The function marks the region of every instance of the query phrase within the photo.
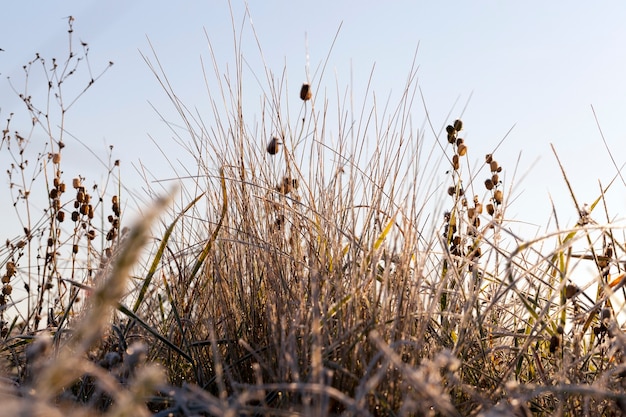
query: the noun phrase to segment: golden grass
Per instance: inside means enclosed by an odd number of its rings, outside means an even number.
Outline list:
[[[25,168],[31,145],[29,138],[5,128],[2,140],[16,164],[8,171],[15,191],[16,214],[25,224],[24,234],[9,241],[3,255],[2,342],[2,399],[8,413],[23,415],[267,415],[400,415],[550,415],[615,414],[625,410],[623,353],[626,339],[617,319],[616,297],[624,297],[622,229],[609,221],[599,224],[594,220],[610,187],[603,187],[591,207],[580,206],[555,149],[555,155],[580,216],[578,223],[528,240],[511,233],[507,211],[514,187],[502,180],[508,169],[495,145],[478,168],[473,165],[472,142],[463,137],[467,128],[459,118],[437,130],[426,113],[427,130],[412,128],[413,102],[419,91],[413,67],[398,103],[381,111],[369,89],[360,113],[354,114],[339,101],[335,110],[323,91],[324,67],[295,91],[287,90],[286,70],[277,78],[265,67],[262,123],[251,129],[242,96],[244,59],[235,43],[236,70],[223,72],[213,56],[214,80],[206,73],[208,99],[214,114],[204,120],[181,103],[154,53],[146,62],[178,112],[183,130],[171,122],[172,132],[196,160],[195,172],[179,173],[180,193],[167,207],[157,198],[141,221],[123,232],[123,196],[117,160],[109,164],[109,187],[86,189],[83,177],[71,181],[76,197],[68,197],[61,167],[65,132],[29,97],[24,97],[25,109],[50,139],[39,156],[38,189],[28,182]],[[38,55],[26,68],[41,65],[50,75],[52,97],[69,77],[78,55],[70,53],[65,64],[52,67]],[[597,277],[585,283],[571,279],[584,263],[597,268]],[[47,207],[40,220],[35,218],[35,190],[43,190]],[[18,283],[29,287],[20,301],[13,292]],[[104,201],[111,201],[111,215],[97,208]],[[60,98],[61,118],[78,97],[65,106]],[[335,127],[330,125],[334,113],[341,115]]]

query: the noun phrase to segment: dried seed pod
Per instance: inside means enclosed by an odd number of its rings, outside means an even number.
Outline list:
[[[462,144],[464,144],[464,139],[462,138],[458,138],[457,137],[456,142],[457,147],[461,145]]]
[[[476,228],[478,228],[480,225],[480,217],[477,216],[472,219],[472,226]]]
[[[311,86],[307,83],[303,83],[303,84],[300,91],[300,96],[301,100],[306,101],[310,100],[312,96]]]
[[[80,216],[78,211],[73,211],[71,217],[72,221],[77,222],[79,220],[79,216]]]
[[[273,137],[266,147],[267,151],[270,155],[274,155],[278,153],[280,149],[280,145],[281,143],[279,139],[275,137]]]
[[[87,236],[88,240],[94,240],[96,236],[96,234],[95,230],[91,229],[87,232]]]
[[[78,201],[79,203],[83,203],[85,200],[85,193],[83,191],[79,191],[77,192],[76,201]]]
[[[2,293],[4,295],[11,295],[12,291],[12,286],[10,284],[6,284],[3,286]]]
[[[448,125],[446,128],[446,132],[451,136],[456,136],[457,131],[456,130],[452,125]]]
[[[468,208],[467,214],[469,219],[471,220],[475,218],[476,217],[476,213],[475,208]]]
[[[492,162],[493,158],[492,154],[486,154],[485,158],[486,162],[486,164],[490,164]]]
[[[66,187],[65,183],[62,182],[58,184],[57,187],[60,193],[64,193],[66,191]]]
[[[492,216],[493,216],[495,212],[495,208],[493,204],[489,203],[488,203],[486,207],[487,213]]]
[[[456,119],[458,120],[455,120],[453,126],[456,131],[461,131],[463,127],[463,123],[460,119]]]
[[[453,186],[449,186],[451,187],[448,187],[447,191],[448,195],[453,196],[455,193],[455,187]]]
[[[493,179],[486,179],[484,185],[485,183],[485,188],[490,191],[494,188],[494,184],[492,180]]]
[[[78,253],[79,248],[78,245],[74,244],[72,248],[72,252],[75,254]]]
[[[285,195],[290,193],[293,189],[297,189],[299,185],[298,180],[287,177],[283,177],[283,179],[282,184],[276,187],[277,191],[278,191]]]
[[[483,205],[480,203],[475,203],[475,210],[477,214],[482,214],[483,210]]]
[[[77,178],[73,178],[72,183],[73,188],[76,189],[80,188],[81,186],[81,182],[80,178],[76,177]]]
[[[492,160],[490,163],[490,168],[491,172],[497,172],[499,166],[497,162],[498,161]]]
[[[54,164],[59,164],[61,161],[61,154],[59,153],[54,153],[52,156],[52,160]]]
[[[454,144],[456,139],[455,135],[448,134],[447,139],[450,144]]]
[[[12,277],[16,272],[16,267],[14,262],[10,261],[6,263],[6,272],[7,276]]]
[[[493,174],[491,179],[494,185],[497,185],[499,182],[499,175],[497,174]]]
[[[59,211],[57,214],[57,219],[59,222],[63,222],[65,217],[65,212],[63,211]]]
[[[10,277],[6,275],[5,274],[2,278],[2,283],[5,284],[9,283],[10,281]]]
[[[502,204],[503,200],[503,194],[502,190],[496,190],[493,197],[495,202],[498,204]]]
[[[457,151],[459,156],[465,156],[467,152],[467,146],[463,144],[461,144],[460,146],[459,144]]]
[[[564,329],[560,324],[557,328],[557,333],[560,334],[564,334]]]
[[[476,258],[480,258],[482,255],[482,251],[480,247],[473,247],[472,245],[468,245],[468,255],[471,255],[471,257]]]
[[[459,156],[455,154],[452,159],[452,165],[454,170],[458,170],[460,168],[459,157]]]
[[[601,314],[600,316],[601,320],[606,320],[610,319],[611,315],[611,313],[610,309],[606,308],[605,308],[601,310]]]
[[[551,353],[554,353],[558,348],[560,343],[560,339],[559,338],[557,335],[552,335],[550,340],[550,344],[549,349]]]

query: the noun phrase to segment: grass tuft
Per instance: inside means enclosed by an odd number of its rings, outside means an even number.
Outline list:
[[[590,206],[580,205],[554,146],[553,150],[576,209],[577,223],[555,229],[529,239],[512,233],[508,207],[516,200],[506,157],[494,143],[486,155],[469,139],[470,121],[452,118],[438,129],[426,110],[424,129],[414,129],[417,67],[412,67],[399,99],[382,106],[368,84],[360,110],[354,111],[354,91],[327,93],[324,62],[302,85],[289,83],[286,69],[277,74],[267,67],[247,72],[239,36],[234,29],[235,64],[222,71],[208,38],[213,73],[205,68],[207,99],[213,114],[202,116],[183,104],[155,53],[143,58],[173,105],[179,120],[167,123],[172,135],[196,163],[175,171],[180,188],[169,200],[154,198],[139,221],[127,229],[121,208],[126,205],[117,162],[109,155],[104,186],[90,186],[82,175],[66,181],[61,166],[66,147],[65,115],[99,76],[92,77],[68,99],[60,87],[73,80],[89,52],[85,43],[82,55],[72,52],[72,18],[68,19],[71,50],[63,63],[37,56],[25,66],[26,87],[39,67],[49,88],[43,106],[25,92],[18,92],[34,125],[27,135],[13,129],[11,116],[3,133],[3,151],[12,161],[8,172],[16,215],[24,231],[8,241],[0,259],[4,275],[0,309],[1,396],[8,415],[315,416],[504,415],[613,415],[626,411],[623,318],[626,281],[622,227],[611,219],[605,196],[615,185],[599,186],[599,196]],[[259,110],[245,103],[243,90],[252,77],[261,89]],[[33,146],[42,148],[29,165]],[[104,201],[111,202],[111,213],[105,215]],[[149,182],[149,196],[159,195]],[[602,207],[606,220],[597,222]]]

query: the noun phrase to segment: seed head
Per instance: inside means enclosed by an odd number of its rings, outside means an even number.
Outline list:
[[[266,147],[267,151],[270,155],[274,155],[278,153],[280,149],[280,144],[281,144],[279,139],[275,137],[273,137]]]
[[[460,168],[459,157],[457,154],[454,154],[452,160],[452,165],[454,170],[458,170]]]
[[[310,100],[312,96],[311,88],[310,84],[306,83],[303,83],[303,84],[300,91],[300,96],[301,100],[306,101]]]
[[[3,286],[2,293],[4,295],[11,295],[12,291],[12,286],[10,284],[6,284]]]
[[[552,335],[550,341],[550,345],[549,349],[551,353],[554,353],[557,349],[559,347],[560,341],[559,337],[556,335]]]
[[[494,196],[493,196],[495,203],[500,204],[502,204],[503,200],[503,194],[502,190],[497,190],[494,192]]]

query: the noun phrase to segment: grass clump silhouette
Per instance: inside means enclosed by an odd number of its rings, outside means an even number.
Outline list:
[[[624,250],[616,226],[595,224],[591,215],[609,188],[589,207],[581,209],[571,191],[580,218],[576,225],[524,241],[508,229],[507,208],[513,188],[505,189],[504,171],[493,148],[479,168],[471,167],[471,143],[459,118],[437,132],[426,114],[428,129],[412,129],[413,101],[418,92],[415,68],[411,69],[398,104],[380,111],[368,88],[360,114],[338,106],[337,131],[331,134],[329,102],[322,87],[325,65],[306,79],[293,106],[285,70],[277,77],[265,66],[260,124],[251,125],[244,101],[244,57],[235,43],[235,69],[222,73],[213,54],[214,81],[206,74],[208,99],[214,114],[202,119],[182,103],[156,56],[144,58],[171,101],[182,123],[169,122],[171,131],[197,164],[178,174],[180,194],[168,212],[157,197],[153,211],[124,234],[120,231],[122,195],[84,187],[85,178],[72,180],[77,198],[64,200],[66,189],[60,168],[64,130],[51,131],[52,122],[41,124],[49,139],[41,161],[47,207],[40,221],[32,221],[23,235],[10,242],[5,258],[2,350],[5,375],[3,399],[15,413],[58,415],[350,415],[538,415],[610,414],[624,408],[624,337],[611,296],[625,294],[620,259]],[[31,220],[34,186],[20,183],[15,203],[18,215]],[[599,275],[587,284],[569,279],[582,262],[593,263]],[[21,281],[27,285],[24,314],[8,288]],[[112,213],[96,228],[97,206],[110,197]],[[24,100],[28,113],[49,121],[28,96]],[[29,144],[6,129],[3,143]],[[77,56],[70,53],[64,68],[71,68]],[[58,87],[63,75],[51,79],[50,88]],[[53,298],[40,295],[53,289],[60,292]],[[428,151],[426,133],[435,140]],[[100,246],[95,245],[97,235],[105,236]],[[68,110],[60,99],[61,117]],[[64,230],[69,215],[73,226]]]

